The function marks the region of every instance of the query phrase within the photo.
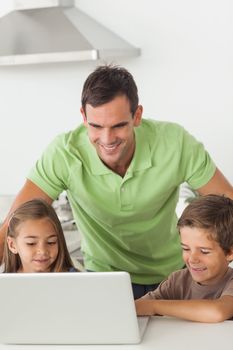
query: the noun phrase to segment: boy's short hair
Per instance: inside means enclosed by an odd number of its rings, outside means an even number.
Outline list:
[[[224,196],[211,194],[206,196],[201,196],[193,200],[184,210],[179,220],[177,225],[178,229],[179,229],[185,226],[199,228],[208,231],[210,237],[217,241],[225,253],[229,253],[233,245],[233,200]]]
[[[124,95],[128,98],[130,105],[130,109],[133,117],[137,109],[139,100],[137,87],[133,77],[125,68],[119,66],[113,65],[104,65],[96,68],[87,78],[84,84],[82,94],[81,101],[84,112],[86,111],[86,104],[89,104],[93,107],[97,107],[102,105],[111,101],[118,96]]]

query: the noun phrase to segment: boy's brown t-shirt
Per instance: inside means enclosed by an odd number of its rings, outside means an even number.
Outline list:
[[[190,273],[187,268],[177,271],[171,274],[166,280],[162,281],[157,289],[153,291],[146,294],[143,298],[146,299],[161,299],[180,300],[203,299],[216,299],[224,295],[228,295],[233,296],[233,269],[229,266],[227,271],[221,280],[217,283],[213,285],[202,285],[198,283],[193,280]]]

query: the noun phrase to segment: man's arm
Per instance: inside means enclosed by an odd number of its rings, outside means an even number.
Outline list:
[[[139,299],[135,301],[136,310],[138,315],[158,315],[171,316],[197,322],[203,322],[212,323],[221,322],[230,318],[233,316],[233,296],[224,295],[220,298],[215,300],[155,300]]]
[[[43,199],[50,204],[54,201],[43,191],[36,185],[32,182],[30,180],[26,180],[26,181],[23,187],[16,197],[10,210],[3,224],[0,229],[0,262],[2,259],[3,249],[5,233],[6,233],[8,222],[10,215],[19,205],[27,201],[35,198],[39,198]]]
[[[232,186],[220,171],[217,167],[214,175],[213,176],[207,184],[196,190],[201,195],[215,194],[224,195],[232,199],[233,199],[233,188]]]

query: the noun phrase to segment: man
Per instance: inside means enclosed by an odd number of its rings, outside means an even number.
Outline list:
[[[213,193],[224,194],[233,198],[233,190],[231,186],[214,164],[202,144],[198,142],[180,126],[175,124],[148,120],[142,120],[142,106],[138,104],[137,87],[131,74],[123,68],[114,66],[100,66],[88,77],[83,87],[81,112],[84,123],[75,130],[59,136],[49,145],[30,173],[24,186],[16,198],[11,211],[24,201],[37,197],[43,198],[50,204],[62,191],[66,190],[76,223],[82,235],[82,247],[86,269],[93,271],[125,270],[131,274],[135,299],[152,289],[173,271],[182,267],[181,251],[176,226],[177,219],[175,213],[180,184],[186,181],[202,195]],[[7,226],[7,219],[1,231],[2,239]]]

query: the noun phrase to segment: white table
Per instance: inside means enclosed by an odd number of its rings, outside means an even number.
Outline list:
[[[151,317],[142,341],[140,344],[132,345],[33,345],[6,345],[0,344],[0,350],[81,350],[160,350],[209,350],[232,349],[233,339],[233,321],[226,321],[222,323],[210,324],[198,323],[180,320],[174,318],[160,317]]]

